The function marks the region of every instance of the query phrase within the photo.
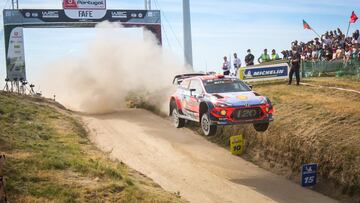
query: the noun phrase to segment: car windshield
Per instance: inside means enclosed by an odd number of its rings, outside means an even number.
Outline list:
[[[236,79],[221,79],[217,80],[212,80],[204,81],[204,86],[207,93],[219,93],[238,92],[251,91],[251,89],[245,84],[241,81]]]

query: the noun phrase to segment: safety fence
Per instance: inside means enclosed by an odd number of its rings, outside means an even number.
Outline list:
[[[332,75],[340,77],[343,76],[359,76],[360,78],[360,60],[351,60],[347,62],[346,62],[342,60],[338,60],[334,61],[321,61],[311,62],[303,61],[301,66],[302,70],[302,76],[305,77],[316,77],[324,75]]]

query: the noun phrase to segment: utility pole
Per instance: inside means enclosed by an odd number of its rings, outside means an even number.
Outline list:
[[[151,10],[151,0],[144,0],[145,10]]]
[[[183,0],[183,23],[184,41],[184,54],[186,65],[189,65],[193,70],[193,65],[192,46],[191,25],[190,8],[190,4],[189,0]]]
[[[19,4],[18,0],[12,0],[12,7],[13,11],[14,9],[18,10],[19,8]]]

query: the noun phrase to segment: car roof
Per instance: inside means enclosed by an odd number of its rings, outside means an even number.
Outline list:
[[[196,77],[198,78],[202,80],[202,81],[215,80],[231,80],[238,79],[238,78],[226,76],[218,74],[216,75],[209,75]]]
[[[188,81],[192,80],[197,79],[201,80],[202,82],[206,81],[221,80],[237,80],[235,79],[239,80],[238,78],[229,76],[225,76],[221,74],[214,74],[212,75],[208,75],[194,76],[183,79],[179,84],[183,82],[184,81]]]

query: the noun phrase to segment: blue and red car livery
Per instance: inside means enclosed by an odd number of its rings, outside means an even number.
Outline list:
[[[205,135],[209,136],[216,133],[218,125],[237,125],[249,123],[253,125],[256,131],[263,132],[267,130],[270,122],[273,121],[273,106],[268,98],[253,91],[251,87],[239,79],[220,75],[192,74],[183,74],[175,77],[173,82],[177,84],[177,89],[170,99],[170,116],[172,116],[174,125],[178,128],[183,127],[187,120],[199,122]]]

